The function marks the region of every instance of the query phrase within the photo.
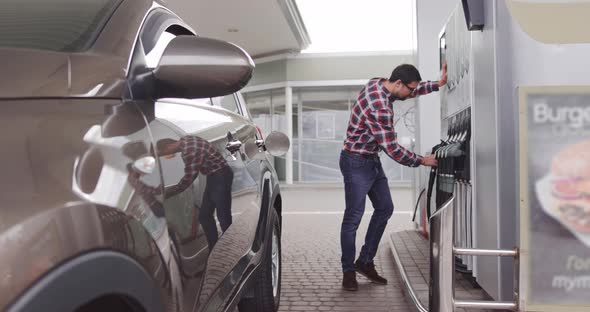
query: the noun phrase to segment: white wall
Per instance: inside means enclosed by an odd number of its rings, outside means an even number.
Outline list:
[[[417,29],[417,39],[416,64],[421,74],[423,80],[436,80],[440,79],[439,65],[438,42],[438,36],[443,26],[453,10],[461,2],[458,0],[416,0]],[[440,137],[440,98],[437,92],[426,96],[418,98],[418,112],[417,116],[419,128],[416,134],[416,147],[418,152],[424,154],[429,151],[434,145],[438,144]]]
[[[416,36],[416,51],[414,51],[415,64],[421,74],[423,80],[436,80],[440,79],[438,45],[438,37],[441,30],[453,10],[460,2],[459,0],[415,0],[416,28],[415,32]],[[428,153],[434,145],[438,144],[440,139],[441,125],[440,97],[437,91],[428,95],[417,98],[415,141],[415,151],[422,155]],[[415,172],[415,202],[422,189],[427,187],[429,172],[428,167],[419,167]],[[426,207],[419,207],[421,212]],[[427,205],[425,201],[422,201],[423,205]]]

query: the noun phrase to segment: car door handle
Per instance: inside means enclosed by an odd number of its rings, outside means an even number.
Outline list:
[[[238,140],[234,140],[227,143],[226,148],[227,149],[231,152],[233,153],[238,151],[241,147],[242,146],[242,142]]]
[[[266,150],[265,148],[265,144],[264,140],[261,139],[257,139],[256,141],[255,139],[255,143],[258,148],[260,152],[262,152]]]
[[[236,156],[235,155],[240,149],[242,145],[242,142],[238,140],[232,140],[234,141],[230,141],[226,144],[226,148],[231,154],[231,156],[233,160],[237,160]]]

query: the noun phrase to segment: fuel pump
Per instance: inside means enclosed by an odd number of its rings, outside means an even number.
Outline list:
[[[453,194],[456,198],[455,228],[455,246],[462,247],[470,247],[472,243],[472,225],[470,163],[471,116],[470,107],[452,116],[447,119],[447,137],[438,145],[433,148],[433,153],[438,161],[438,168],[431,169],[428,194],[429,199],[433,190],[434,180],[436,180],[436,209],[440,208]],[[471,260],[468,256],[456,257],[456,267],[458,271],[470,273]]]

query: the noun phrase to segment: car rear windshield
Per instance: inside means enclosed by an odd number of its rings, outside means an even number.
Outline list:
[[[4,47],[38,49],[65,52],[80,52],[86,50],[92,45],[107,22],[122,0],[0,0],[0,47]]]

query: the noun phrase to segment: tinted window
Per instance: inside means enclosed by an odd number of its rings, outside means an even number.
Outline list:
[[[250,120],[251,119],[250,115],[251,116],[246,102],[244,97],[240,92],[236,92],[235,94],[238,100],[238,104],[242,113],[242,115],[246,118]]]
[[[122,0],[0,0],[0,47],[8,47],[38,49],[67,52],[79,52],[88,49],[93,43],[110,17]]]
[[[147,68],[155,68],[158,64],[166,47],[167,47],[171,40],[180,35],[185,35],[194,36],[193,33],[181,25],[182,23],[168,12],[161,9],[156,9],[150,13],[146,21],[142,27],[140,35],[140,41],[142,45],[145,56],[145,60]]]
[[[155,114],[156,118],[166,120],[172,123],[174,127],[180,128],[184,133],[191,134],[201,132],[221,123],[231,123],[233,119],[229,115],[210,109],[210,99],[204,99],[182,100],[175,99],[171,101],[165,99],[157,102],[155,108]]]
[[[163,32],[157,41],[154,47],[149,51],[144,48],[144,50],[146,53],[145,58],[147,68],[153,68],[157,67],[166,47],[167,47],[171,40],[177,36],[169,32]]]
[[[214,98],[213,103],[216,106],[224,108],[229,111],[238,114],[240,114],[239,105],[235,98],[234,94],[231,94],[226,96]]]

